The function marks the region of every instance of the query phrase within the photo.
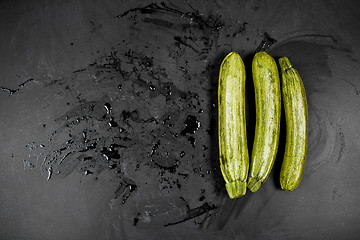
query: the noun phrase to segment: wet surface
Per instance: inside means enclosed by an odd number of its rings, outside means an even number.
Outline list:
[[[299,1],[295,3],[263,1],[157,1],[118,2],[120,1],[60,1],[37,3],[30,1],[2,2],[0,28],[0,102],[2,138],[0,184],[0,239],[168,239],[352,239],[360,233],[360,191],[356,184],[359,180],[359,141],[360,61],[359,4],[354,1],[343,3],[339,1]],[[249,192],[235,201],[228,198],[219,168],[217,134],[217,80],[220,63],[229,51],[238,51],[243,58],[247,71],[246,109],[249,147],[250,152],[255,121],[254,99],[250,68],[253,55],[258,50],[267,51],[276,58],[287,56],[302,77],[307,95],[309,110],[309,137],[307,161],[302,183],[293,193],[280,190],[278,181],[285,138],[281,134],[279,151],[272,174],[256,194]]]

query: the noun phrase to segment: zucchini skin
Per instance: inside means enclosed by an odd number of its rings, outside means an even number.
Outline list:
[[[251,157],[248,183],[248,187],[252,192],[256,192],[267,179],[272,169],[276,156],[279,144],[280,128],[281,106],[281,91],[279,74],[276,62],[270,55],[265,52],[259,52],[254,55],[252,66],[252,71],[255,94],[256,120],[254,142]]]
[[[306,95],[304,86],[299,74],[296,69],[294,69],[286,56],[279,59],[279,64],[281,69],[282,81],[282,92],[286,124],[286,140],[284,157],[280,173],[280,182],[281,188],[288,191],[292,191],[298,187],[301,181],[306,161],[308,134],[308,112]]]
[[[246,194],[247,182],[249,163],[249,157],[247,143],[245,109],[245,81],[246,77],[244,64],[239,54],[235,52],[230,52],[224,59],[220,67],[218,87],[218,125],[220,165],[221,171],[226,184],[226,189],[230,198],[237,198]]]

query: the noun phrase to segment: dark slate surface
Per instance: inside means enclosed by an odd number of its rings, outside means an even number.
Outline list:
[[[0,239],[240,239],[352,239],[360,233],[360,163],[359,159],[360,113],[358,105],[360,100],[360,26],[359,3],[355,1],[163,1],[68,1],[1,1],[0,6],[0,126],[1,130],[0,167]],[[278,181],[284,144],[284,133],[280,139],[279,154],[270,177],[257,193],[248,192],[246,196],[233,200],[228,199],[219,167],[217,137],[217,80],[219,67],[224,56],[231,51],[240,52],[247,69],[247,113],[249,141],[251,146],[255,120],[254,102],[250,68],[253,55],[257,50],[266,50],[275,57],[287,56],[302,76],[307,94],[309,109],[309,139],[307,163],[302,183],[293,193],[280,190]]]

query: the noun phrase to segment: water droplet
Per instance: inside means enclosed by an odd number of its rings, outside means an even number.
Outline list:
[[[113,169],[117,167],[117,164],[115,163],[113,163],[108,166],[110,167],[108,168]]]
[[[110,147],[110,148],[103,147],[102,151],[101,149],[101,153],[106,159],[107,160],[116,159],[120,159],[120,155],[117,150],[114,149]]]
[[[195,147],[196,140],[193,136],[189,136],[191,137],[188,137],[188,141],[190,142],[193,147]]]
[[[136,216],[133,220],[133,226],[136,226],[139,220],[138,216],[137,218]]]
[[[93,174],[93,172],[89,170],[86,170],[84,173],[85,176],[91,174]]]
[[[24,159],[23,161],[24,165],[24,170],[30,168],[34,168],[35,167],[32,163],[27,160]]]
[[[150,156],[153,156],[156,152],[156,151],[158,148],[160,144],[160,140],[158,140],[154,145],[152,148],[151,153],[150,151]]]
[[[106,110],[107,115],[108,114],[111,114],[112,110],[112,108],[110,104],[109,103],[105,103],[104,106]]]
[[[162,124],[164,124],[171,119],[171,116],[170,115],[168,116],[163,120]]]
[[[51,165],[48,169],[48,174],[47,181],[49,181],[50,180],[52,176],[53,170],[52,166]]]
[[[188,134],[194,134],[200,127],[200,123],[195,116],[191,115],[190,115],[186,118],[185,123],[185,129],[182,130],[180,134],[184,136]]]
[[[187,72],[186,68],[185,68],[181,66],[180,65],[179,70],[186,72]]]
[[[118,125],[116,121],[115,122],[113,117],[111,117],[109,122],[109,126],[112,127],[117,127]]]

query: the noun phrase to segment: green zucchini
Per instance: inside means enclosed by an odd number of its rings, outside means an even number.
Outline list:
[[[280,173],[280,182],[281,188],[288,191],[292,191],[298,187],[301,181],[305,165],[306,159],[308,135],[308,115],[306,95],[304,86],[299,74],[296,69],[293,68],[288,58],[283,57],[279,59],[279,63],[281,71],[282,81],[282,92],[286,124],[286,140],[284,157]]]
[[[252,192],[256,192],[267,179],[272,169],[277,153],[279,143],[280,127],[281,105],[281,93],[280,80],[276,61],[270,55],[265,52],[259,52],[254,55],[252,66],[252,71],[255,94],[256,120],[254,142],[251,156],[250,167],[248,182],[248,187]]]
[[[247,144],[246,131],[245,104],[245,79],[246,77],[244,64],[239,54],[235,52],[230,52],[224,59],[220,67],[218,89],[218,123],[220,166],[222,174],[226,184],[226,189],[230,198],[237,198],[246,194],[247,180],[249,164],[249,157]]]

